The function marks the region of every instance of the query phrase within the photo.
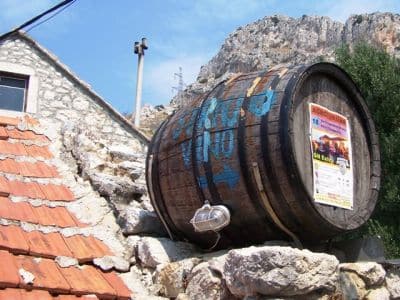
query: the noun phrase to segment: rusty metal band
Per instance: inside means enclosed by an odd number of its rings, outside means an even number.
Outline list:
[[[147,168],[149,180],[148,181],[148,188],[150,192],[151,190],[150,199],[152,204],[165,227],[171,239],[173,240],[173,236],[172,231],[177,237],[182,237],[184,236],[178,229],[174,224],[165,206],[164,199],[160,186],[158,162],[158,154],[161,141],[161,137],[165,129],[165,128],[172,118],[171,115],[158,129],[155,135],[156,139],[154,139],[155,143],[151,145],[151,149],[149,149],[149,153],[152,153],[151,157],[148,156],[147,160]],[[155,196],[159,196],[161,205],[158,205]],[[150,162],[150,157],[151,159],[151,165]]]
[[[295,244],[298,248],[302,249],[303,247],[300,241],[297,236],[286,227],[281,221],[275,212],[270,202],[264,189],[264,187],[262,181],[261,176],[257,162],[253,162],[252,168],[254,178],[257,184],[257,187],[264,205],[268,213],[276,225],[284,232],[289,236],[290,236]]]

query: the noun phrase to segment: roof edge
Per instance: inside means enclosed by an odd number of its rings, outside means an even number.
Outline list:
[[[98,94],[93,90],[89,84],[82,80],[67,66],[60,61],[58,57],[42,46],[27,34],[22,31],[16,31],[4,36],[0,41],[5,40],[12,37],[17,36],[23,39],[34,46],[38,50],[53,63],[64,72],[65,72],[68,77],[78,84],[90,95],[95,99],[97,103],[107,110],[126,126],[128,130],[132,131],[136,135],[147,145],[148,145],[151,139],[132,124],[119,112]]]

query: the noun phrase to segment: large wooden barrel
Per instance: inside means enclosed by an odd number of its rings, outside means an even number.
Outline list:
[[[181,108],[161,125],[151,142],[147,160],[147,181],[152,204],[172,236],[208,247],[215,242],[215,232],[196,233],[190,221],[195,212],[207,200],[213,205],[225,205],[232,215],[229,225],[222,230],[219,247],[240,246],[276,239],[298,239],[303,242],[316,242],[331,238],[340,233],[358,228],[367,221],[374,209],[380,185],[380,157],[377,136],[371,116],[356,85],[342,69],[331,63],[318,63],[311,65],[280,68],[240,75],[219,84],[210,92],[200,97],[188,106]]]

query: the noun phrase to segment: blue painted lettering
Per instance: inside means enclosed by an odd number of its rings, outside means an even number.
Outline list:
[[[273,90],[268,90],[263,94],[255,95],[250,98],[249,109],[248,107],[249,112],[250,112],[257,117],[261,117],[266,114],[270,110],[276,99],[275,91]]]

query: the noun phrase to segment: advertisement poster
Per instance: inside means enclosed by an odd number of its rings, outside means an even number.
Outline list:
[[[328,109],[316,104],[310,103],[309,109],[310,113],[311,146],[312,154],[313,172],[314,194],[314,199],[316,202],[346,209],[353,209],[353,178],[352,157],[350,135],[350,129],[348,121],[345,117]]]

